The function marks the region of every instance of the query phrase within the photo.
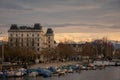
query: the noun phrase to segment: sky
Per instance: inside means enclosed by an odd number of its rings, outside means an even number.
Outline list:
[[[0,0],[0,32],[3,32],[3,34],[0,34],[0,36],[2,35],[6,35],[7,31],[9,28],[11,24],[26,25],[32,26],[35,23],[40,23],[43,27],[45,30],[49,27],[53,29],[55,33],[55,40],[58,42],[65,40],[69,40],[77,42],[84,41],[89,41],[100,38],[104,37],[108,37],[109,38],[107,39],[120,41],[120,0]]]

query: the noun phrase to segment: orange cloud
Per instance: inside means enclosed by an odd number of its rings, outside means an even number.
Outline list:
[[[59,42],[66,40],[69,40],[77,42],[86,41],[91,41],[95,39],[100,39],[104,37],[106,37],[110,40],[113,40],[120,41],[120,34],[119,36],[120,32],[115,32],[113,33],[56,33],[55,35],[55,39],[58,43]]]

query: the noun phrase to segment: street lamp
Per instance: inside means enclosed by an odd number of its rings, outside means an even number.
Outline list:
[[[4,62],[4,41],[2,39],[2,62]]]
[[[2,68],[3,70],[3,66],[4,58],[4,43],[2,39]]]
[[[2,59],[1,63],[2,61],[1,65],[1,69],[3,69],[3,65],[4,59],[4,42],[5,41],[1,40],[2,50]],[[0,33],[1,35],[2,33],[3,32]]]

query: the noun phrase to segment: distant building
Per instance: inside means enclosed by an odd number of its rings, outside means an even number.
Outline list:
[[[83,44],[79,43],[74,43],[70,44],[73,49],[74,49],[75,53],[79,53],[82,52],[82,48]]]
[[[69,45],[70,47],[71,45],[71,47],[74,51],[74,53],[77,53],[75,54],[83,52],[82,51],[82,46],[85,44],[81,43],[74,43],[70,42],[72,43],[63,43]]]
[[[70,43],[69,45],[71,46],[74,51],[74,55],[72,57],[73,60],[80,60],[82,55],[81,55],[83,50],[82,49],[82,48],[84,44],[80,43]]]
[[[23,26],[19,26],[19,28],[16,24],[12,24],[9,30],[8,31],[8,41],[10,46],[13,47],[25,47],[29,49],[34,48],[35,48],[36,52],[37,53],[39,54],[41,50],[43,50],[45,48],[54,48],[54,33],[52,29],[50,28],[48,28],[46,33],[43,32],[42,27],[40,24],[36,23],[33,27]]]

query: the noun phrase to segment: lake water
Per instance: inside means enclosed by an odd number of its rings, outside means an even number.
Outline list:
[[[61,77],[56,76],[48,78],[44,78],[40,76],[41,77],[37,77],[33,78],[35,77],[30,77],[16,78],[3,78],[5,79],[1,78],[0,80],[120,80],[120,67],[106,67],[105,69],[101,70],[92,70],[84,71],[86,70],[82,71],[80,72],[82,73],[69,73],[64,76],[59,76]]]

